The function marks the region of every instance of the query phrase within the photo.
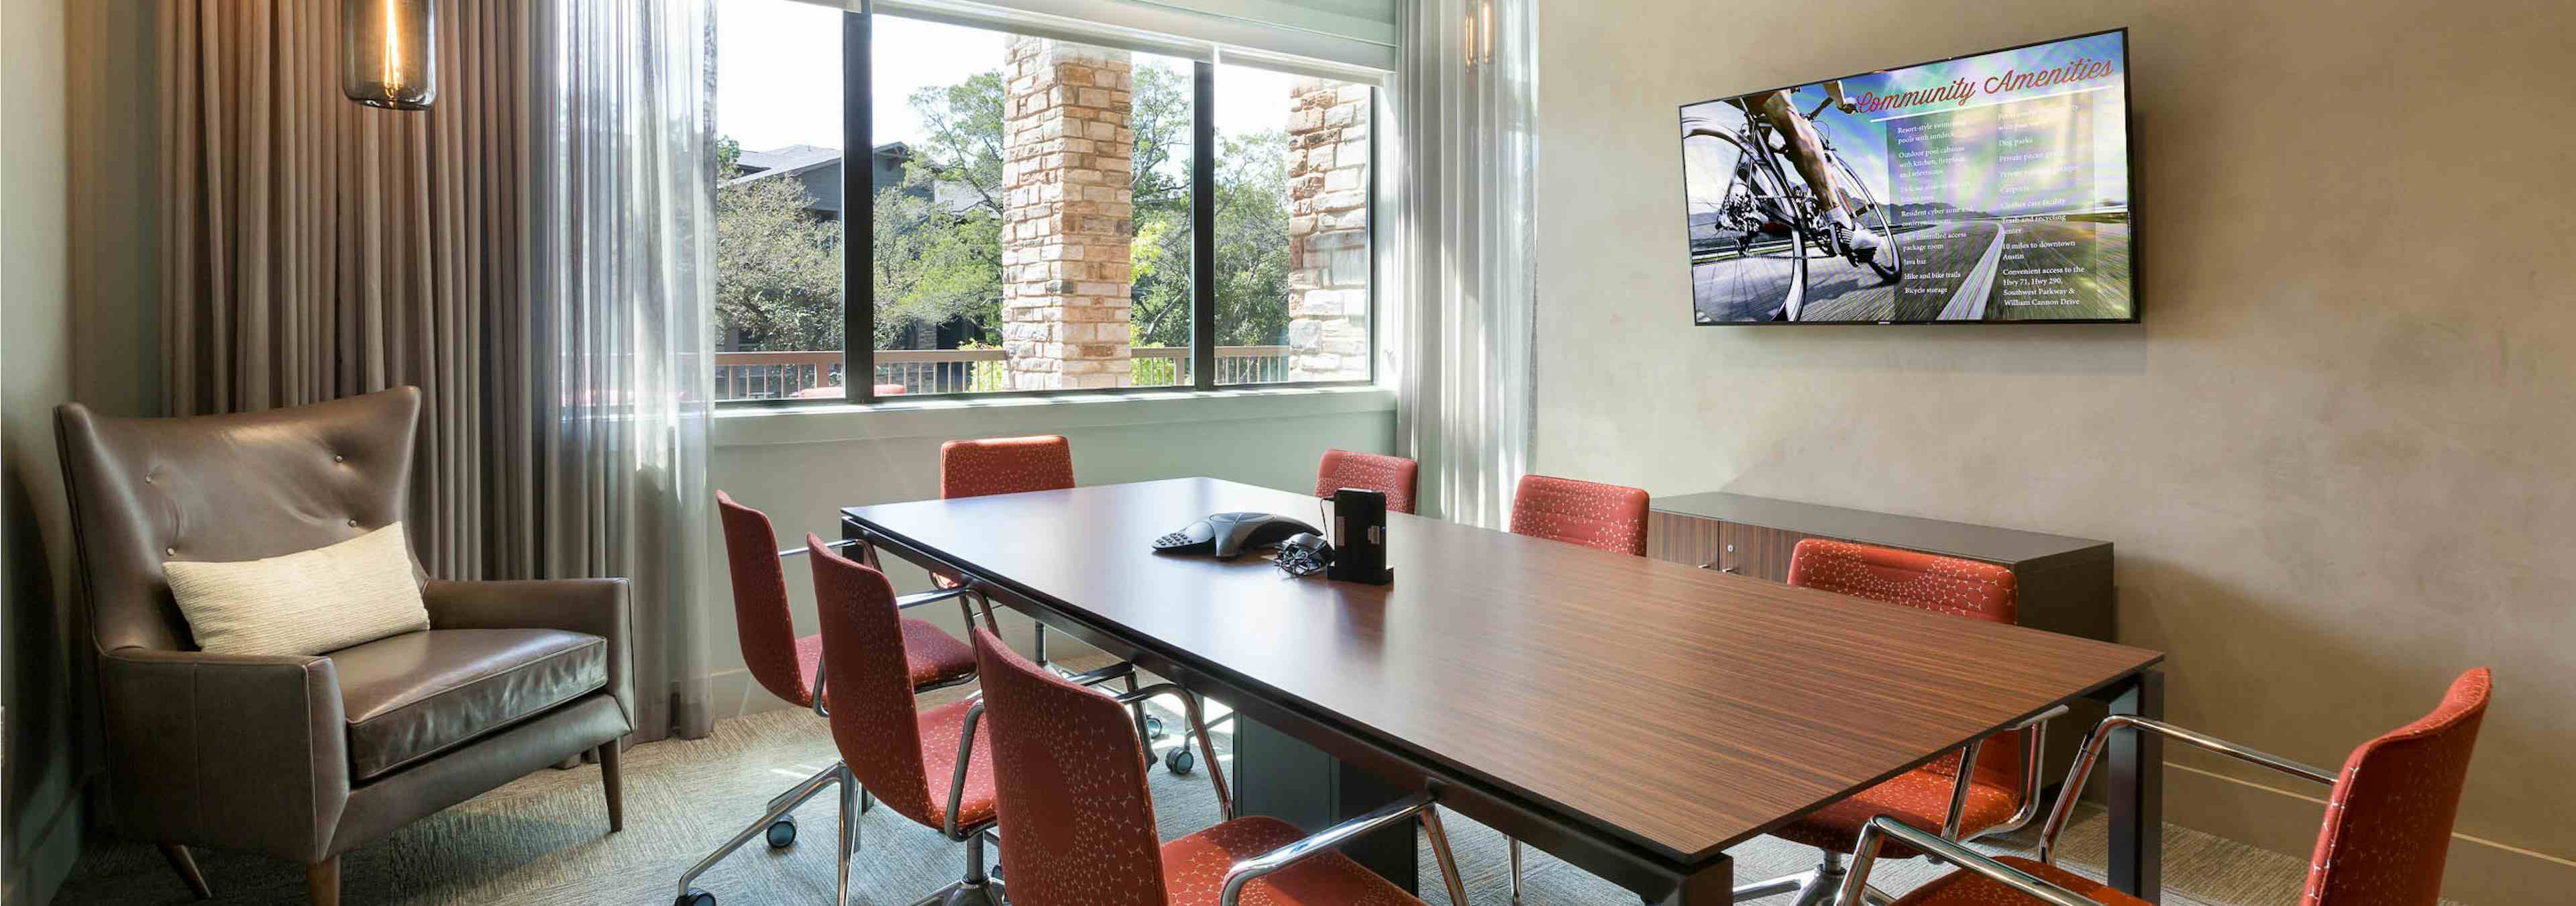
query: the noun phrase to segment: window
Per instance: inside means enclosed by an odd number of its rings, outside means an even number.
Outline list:
[[[880,13],[870,17],[780,0],[736,0],[719,7],[717,120],[726,172],[718,182],[718,385],[720,400],[842,399],[1367,381],[1372,378],[1372,87]],[[844,148],[868,147],[867,169],[843,172]]]

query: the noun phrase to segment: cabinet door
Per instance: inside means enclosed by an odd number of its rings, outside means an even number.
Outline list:
[[[1717,568],[1737,574],[1779,582],[1787,581],[1789,562],[1797,542],[1813,535],[1741,523],[1727,522],[1721,524],[1718,536]]]
[[[1714,520],[1650,510],[1648,522],[1648,555],[1656,559],[1696,566],[1711,566],[1718,556],[1720,523]]]

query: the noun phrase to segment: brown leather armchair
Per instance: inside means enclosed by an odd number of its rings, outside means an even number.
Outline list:
[[[339,854],[528,773],[590,753],[601,763],[611,831],[621,828],[618,741],[630,732],[634,715],[627,588],[623,580],[480,582],[423,580],[431,627],[310,657],[217,655],[198,651],[164,578],[165,560],[235,561],[275,556],[341,542],[404,517],[421,395],[409,387],[321,404],[248,414],[162,419],[104,418],[75,403],[58,409],[57,420],[84,584],[84,614],[96,648],[113,819],[126,834],[153,840],[201,898],[210,894],[186,847],[200,844],[268,854],[306,864],[313,903],[337,906]]]

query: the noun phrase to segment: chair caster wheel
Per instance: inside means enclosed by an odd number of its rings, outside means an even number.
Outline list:
[[[1177,747],[1167,752],[1163,760],[1165,766],[1170,773],[1177,775],[1188,775],[1194,766],[1195,757],[1187,747]]]
[[[1144,720],[1144,726],[1149,737],[1153,739],[1162,739],[1167,735],[1164,724],[1161,718],[1149,715]]]
[[[766,830],[765,837],[768,846],[773,849],[784,849],[793,845],[797,836],[797,826],[792,816],[784,816],[770,825]]]
[[[712,894],[698,888],[690,888],[687,892],[679,896],[675,901],[675,906],[716,906],[716,899]]]

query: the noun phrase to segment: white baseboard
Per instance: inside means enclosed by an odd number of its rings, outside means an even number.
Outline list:
[[[2168,822],[2307,860],[2311,857],[2324,810],[2323,789],[2303,792],[2245,781],[2188,765],[2167,762],[2164,776],[2166,818]],[[2472,906],[2559,902],[2576,886],[2576,862],[2477,836],[2454,833],[2444,876],[2443,897]]]

